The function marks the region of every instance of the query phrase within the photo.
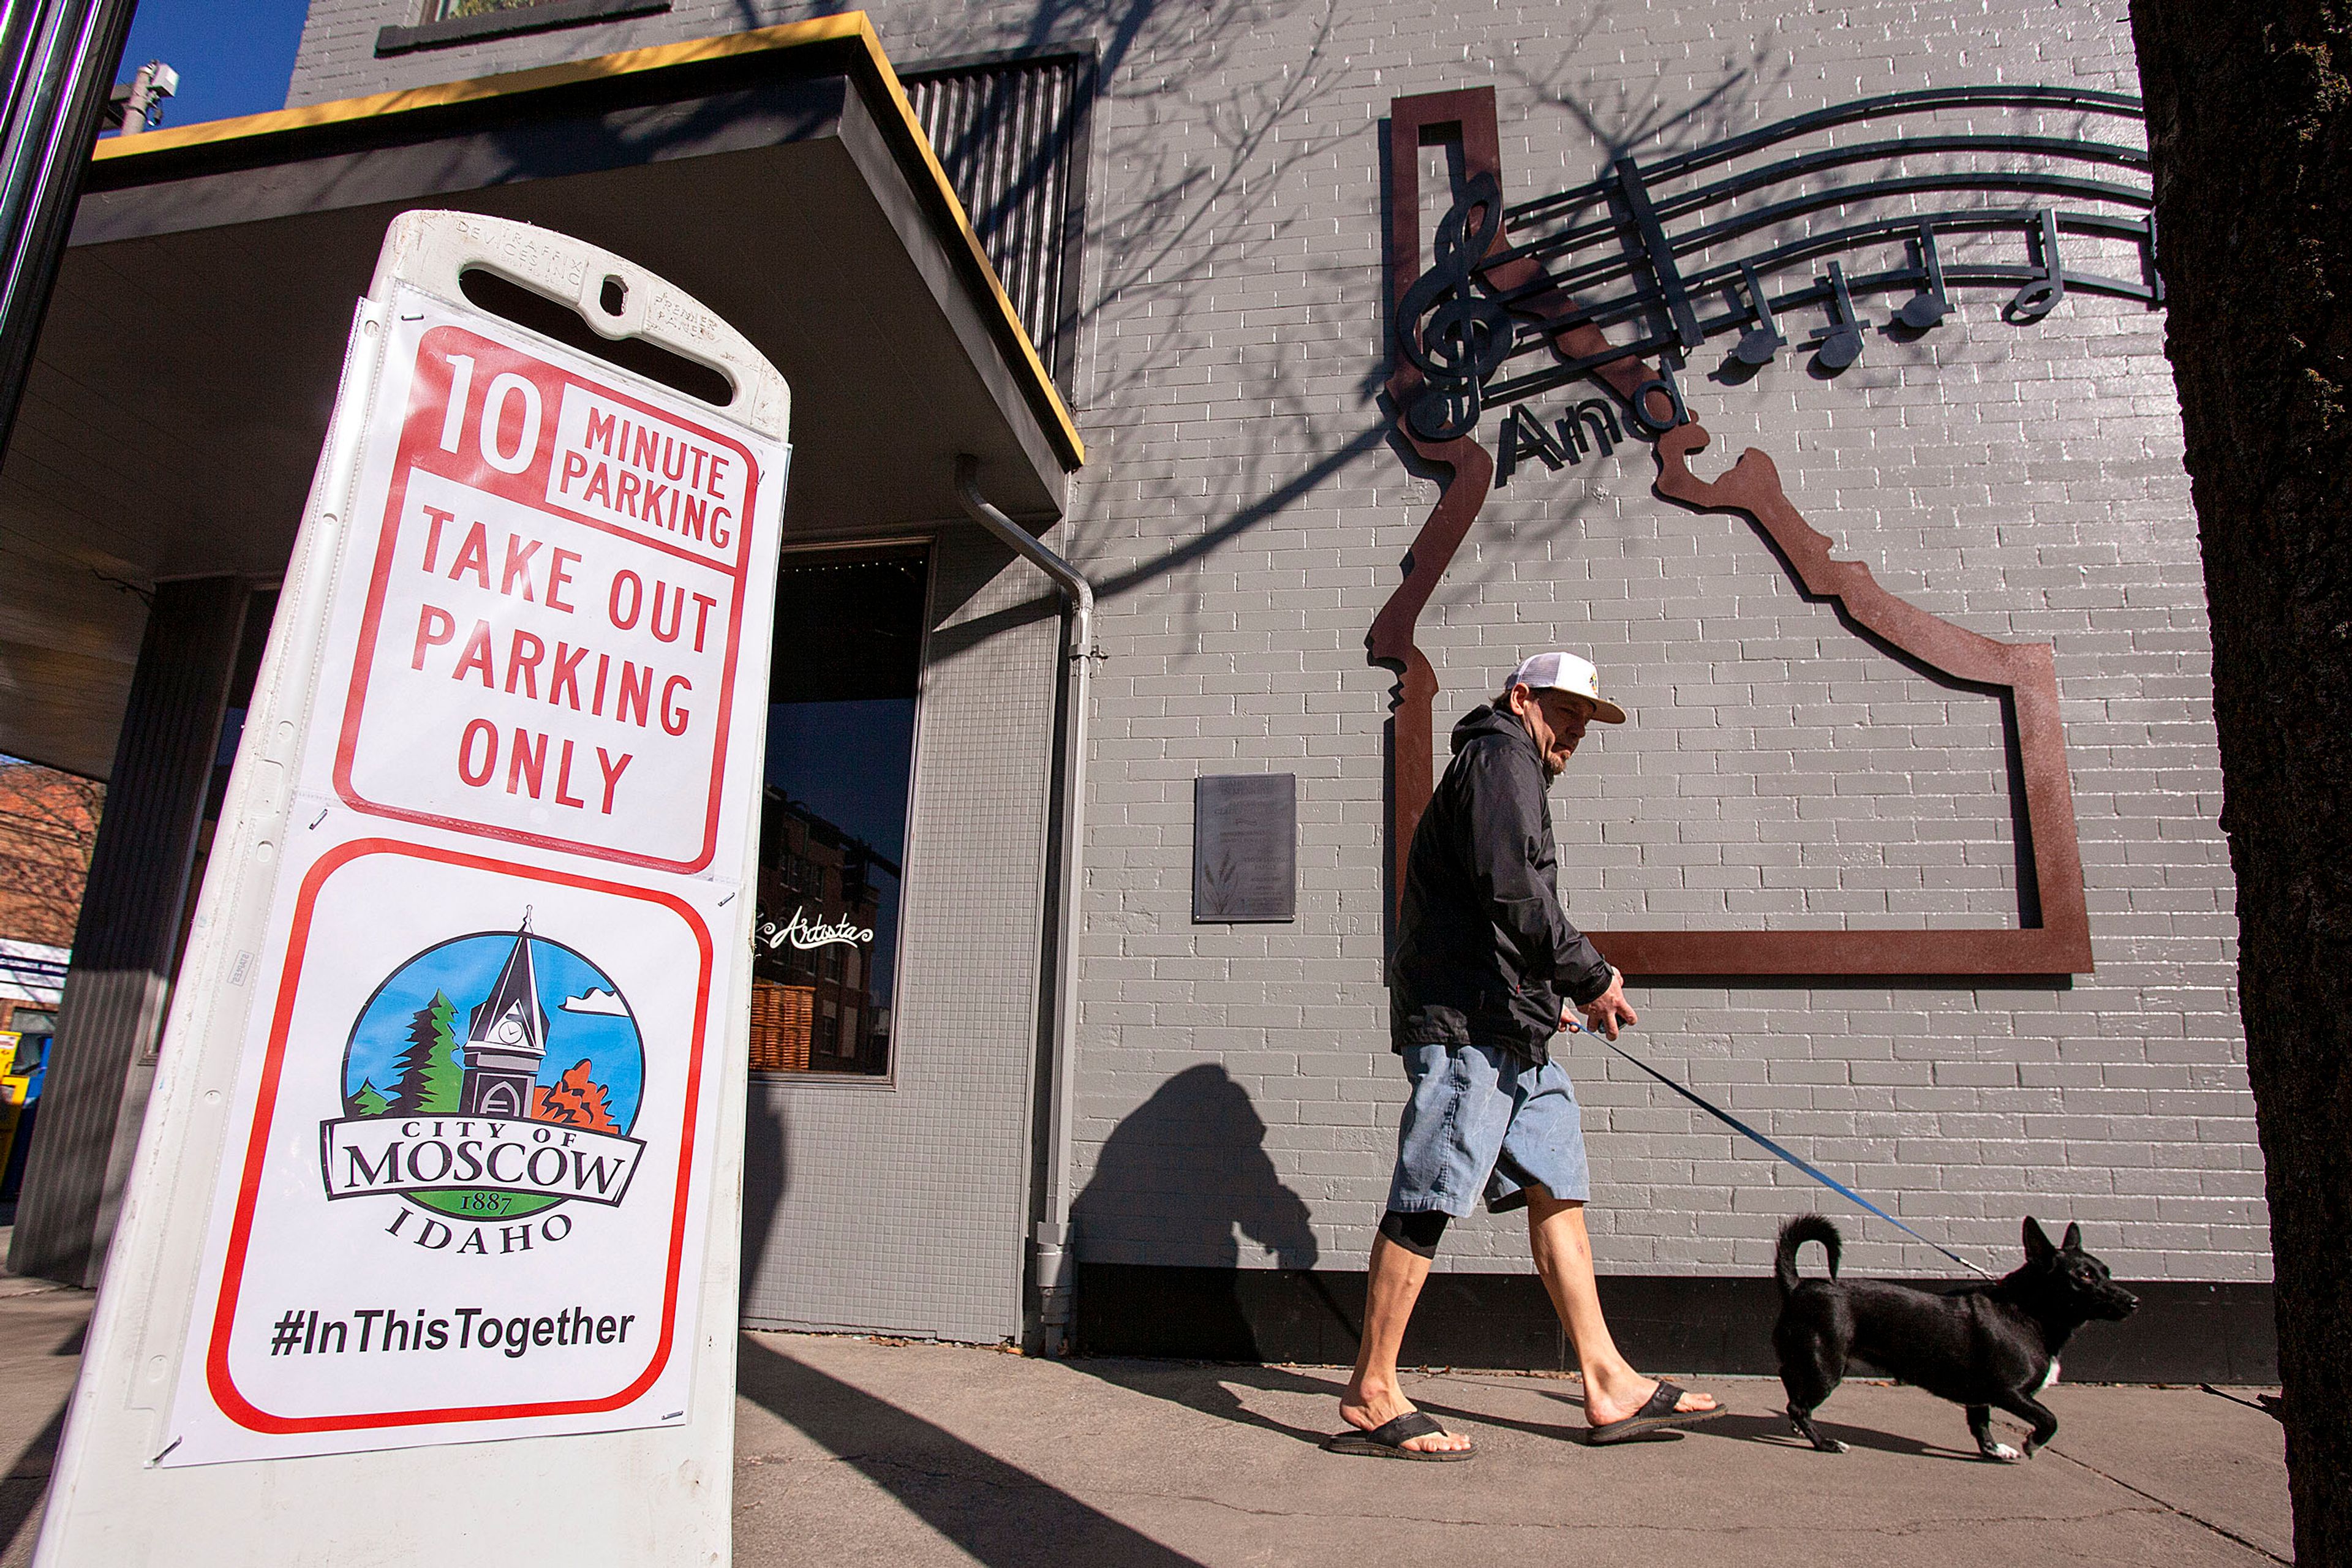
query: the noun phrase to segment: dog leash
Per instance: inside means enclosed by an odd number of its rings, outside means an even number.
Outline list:
[[[1587,1034],[1637,1068],[1789,1164],[1976,1274],[1990,1279],[1997,1277],[1922,1234],[1744,1121],[1708,1100],[1595,1031],[1571,1022],[1566,1026],[1572,1032]]]

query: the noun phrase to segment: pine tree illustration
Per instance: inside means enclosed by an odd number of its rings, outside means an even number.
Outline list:
[[[363,1080],[361,1089],[351,1098],[351,1108],[355,1115],[374,1116],[384,1114],[391,1107],[391,1100],[368,1080]]]
[[[536,1121],[580,1127],[593,1131],[619,1133],[620,1128],[608,1109],[608,1087],[591,1081],[592,1062],[584,1058],[563,1074],[556,1085],[535,1087],[531,1116]]]
[[[456,1008],[446,994],[436,990],[433,1001],[415,1014],[407,1034],[408,1047],[398,1059],[399,1075],[389,1108],[400,1113],[454,1112],[459,1109],[464,1070],[454,1029]]]

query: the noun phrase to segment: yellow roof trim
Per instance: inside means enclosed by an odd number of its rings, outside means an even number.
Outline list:
[[[1087,460],[1084,441],[945,174],[866,13],[856,11],[731,35],[626,51],[524,70],[111,138],[96,143],[92,161],[108,163],[182,149],[465,103],[669,67],[857,39],[980,273],[1016,346],[1033,391],[1051,414],[1055,434],[1074,468]]]

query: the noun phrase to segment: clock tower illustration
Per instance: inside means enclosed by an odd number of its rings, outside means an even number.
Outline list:
[[[459,1114],[523,1119],[530,1114],[537,1078],[546,1052],[547,1015],[538,1001],[536,972],[531,953],[530,910],[525,910],[514,944],[486,999],[471,1010],[465,1047],[465,1070]]]

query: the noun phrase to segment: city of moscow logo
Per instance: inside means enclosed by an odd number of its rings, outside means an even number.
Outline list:
[[[330,1200],[391,1195],[405,1201],[388,1232],[425,1249],[480,1253],[513,1250],[517,1236],[560,1241],[572,1227],[563,1205],[619,1205],[626,1197],[645,1145],[631,1136],[642,1099],[645,1051],[636,1019],[613,980],[578,951],[531,931],[528,909],[515,930],[458,935],[411,956],[382,983],[356,1019],[343,1055],[343,1116],[320,1123],[322,1175]]]

